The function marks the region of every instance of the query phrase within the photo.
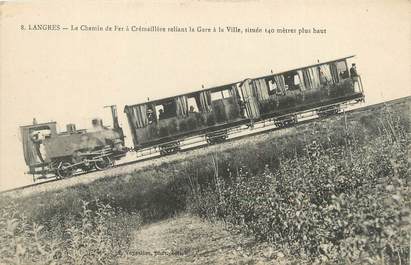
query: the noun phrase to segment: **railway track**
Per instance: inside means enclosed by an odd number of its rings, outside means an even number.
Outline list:
[[[312,115],[306,114],[310,111],[306,111],[299,116],[299,121],[294,125],[301,125],[316,121],[330,118],[337,115],[343,115],[355,113],[359,113],[407,102],[411,103],[411,96],[405,97],[376,104],[348,109],[343,109],[343,111],[332,116],[324,117],[320,117],[317,115]],[[236,141],[244,138],[279,130],[285,129],[283,128],[274,126],[272,118],[255,123],[253,127],[251,127],[242,125],[231,129],[229,136],[224,142]],[[113,166],[112,168],[116,168],[156,159],[162,157],[158,149],[154,148],[148,148],[136,152],[137,159],[121,162]],[[210,145],[204,138],[204,136],[197,136],[185,139],[188,143],[182,145],[182,149],[178,152],[186,152]],[[3,191],[0,192],[1,195],[30,188],[52,182],[59,181],[65,181],[54,178],[50,178],[43,181]],[[90,172],[83,172],[74,174],[71,178],[73,178],[91,173],[96,171],[92,171]]]

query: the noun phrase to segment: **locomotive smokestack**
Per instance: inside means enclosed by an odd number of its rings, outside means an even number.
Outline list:
[[[109,107],[110,107],[113,121],[113,128],[115,129],[119,129],[120,127],[118,119],[117,108],[117,106],[115,105],[112,105],[108,106],[104,106],[104,108]]]
[[[103,123],[102,119],[98,118],[96,118],[92,120],[92,126],[95,127],[103,127]]]

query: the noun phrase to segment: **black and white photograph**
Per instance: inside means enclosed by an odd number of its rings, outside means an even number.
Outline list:
[[[221,0],[175,1],[122,0],[118,1],[39,0],[35,1],[0,1],[0,264],[11,265],[93,264],[106,265],[206,264],[293,265],[327,264],[370,265],[411,264],[410,128],[411,104],[411,6],[410,0],[310,1]]]

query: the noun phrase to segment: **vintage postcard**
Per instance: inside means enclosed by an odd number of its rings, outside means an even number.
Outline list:
[[[262,1],[52,1],[0,1],[0,264],[410,264],[410,182],[411,22],[411,1],[395,1]]]

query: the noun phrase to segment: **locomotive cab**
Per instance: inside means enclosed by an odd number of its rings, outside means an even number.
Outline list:
[[[44,140],[53,137],[57,137],[56,122],[46,122],[48,123],[43,123],[24,126],[20,127],[23,148],[23,152],[26,165],[30,168],[28,173],[33,174],[44,174],[47,167],[50,161],[44,151]]]

